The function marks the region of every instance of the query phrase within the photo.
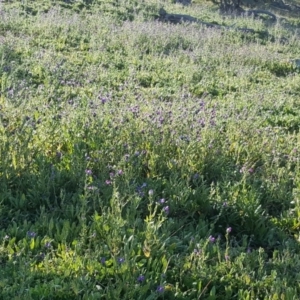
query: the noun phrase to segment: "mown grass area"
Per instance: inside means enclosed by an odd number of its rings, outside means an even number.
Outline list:
[[[0,8],[0,299],[300,299],[300,277],[300,172],[299,152],[300,136],[300,70],[295,60],[300,59],[299,18],[292,18],[272,25],[262,19],[221,17],[215,7],[200,1],[188,7],[165,1],[137,1],[131,0],[107,1],[2,1]],[[161,5],[169,12],[188,14],[207,22],[254,29],[257,33],[249,34],[232,30],[206,28],[198,24],[166,25],[155,20]]]

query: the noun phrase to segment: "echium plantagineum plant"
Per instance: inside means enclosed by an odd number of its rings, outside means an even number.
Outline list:
[[[200,1],[184,8],[184,13],[206,21],[226,25],[229,30],[209,28],[200,24],[169,24],[155,20],[160,7],[155,1],[119,0],[116,6],[107,1],[56,2],[46,1],[2,1],[0,12],[0,83],[0,221],[0,299],[18,298],[23,299],[78,299],[209,299],[298,299],[300,294],[298,226],[299,196],[299,161],[297,149],[299,142],[299,69],[289,61],[298,59],[300,46],[297,30],[298,20],[286,17],[289,27],[279,22],[274,28],[267,20],[252,18],[224,18]],[[168,13],[180,13],[181,7],[170,2],[163,5]],[[236,33],[233,26],[252,28],[257,34]]]

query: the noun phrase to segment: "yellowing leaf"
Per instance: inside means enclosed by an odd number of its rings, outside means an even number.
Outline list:
[[[146,258],[150,257],[151,253],[151,250],[149,246],[145,243],[144,248],[143,246],[143,250],[145,257],[148,257]]]
[[[30,244],[30,249],[33,250],[35,246],[35,242],[34,238],[32,238]]]

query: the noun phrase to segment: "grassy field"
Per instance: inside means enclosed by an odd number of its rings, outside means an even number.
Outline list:
[[[172,299],[243,299],[298,300],[300,295],[300,68],[296,63],[300,57],[300,17],[283,17],[275,24],[263,19],[221,16],[215,6],[199,1],[186,7],[163,0],[25,1],[1,1],[0,9],[0,299],[131,299],[135,300]],[[205,21],[233,27],[229,30],[206,28],[199,24],[173,25],[155,21],[162,5],[168,12],[188,14]],[[247,27],[256,31],[252,34],[236,31],[234,27]]]

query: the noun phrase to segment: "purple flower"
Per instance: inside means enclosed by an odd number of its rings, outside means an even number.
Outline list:
[[[253,170],[255,169],[251,168],[247,171],[251,174],[255,171]]]
[[[240,173],[245,173],[247,170],[245,166],[244,166],[240,169]],[[254,167],[253,169],[252,167],[248,169],[248,173],[251,174],[255,173],[254,172]]]
[[[198,173],[196,173],[193,175],[193,179],[196,180],[200,177]]]
[[[120,265],[121,264],[125,262],[125,258],[121,257],[117,259],[117,261]]]
[[[111,180],[107,180],[105,181],[106,185],[111,185],[112,183],[112,181]]]
[[[165,289],[164,286],[160,285],[159,285],[156,290],[158,293],[163,293]]]
[[[101,264],[105,265],[106,261],[106,258],[104,257],[102,257],[100,261],[101,263]]]
[[[159,204],[164,204],[165,203],[165,199],[163,198],[159,200],[158,203]]]
[[[37,235],[36,234],[35,232],[28,231],[27,234],[28,237],[33,238]]]
[[[118,170],[117,173],[119,175],[123,175],[124,172],[122,170]]]
[[[138,282],[140,283],[144,282],[145,278],[145,276],[143,275],[139,275],[137,279]]]
[[[110,179],[114,179],[112,178],[116,175],[112,172],[109,173]]]
[[[137,187],[136,190],[139,196],[142,197],[146,194],[144,192],[143,190],[147,185],[148,184],[144,183],[142,185]],[[149,192],[149,196],[151,194],[150,190]]]
[[[216,237],[210,236],[209,237],[209,242],[214,243],[216,239],[214,238]]]
[[[37,259],[40,261],[44,260],[45,256],[45,254],[43,253],[39,253],[41,254],[37,256]]]
[[[169,206],[165,206],[164,208],[163,206],[163,211],[167,214],[169,214]]]
[[[194,254],[199,255],[201,254],[201,250],[199,249],[194,249],[193,253],[194,251]]]
[[[229,234],[232,230],[231,226],[230,228],[229,226],[226,230],[226,233]]]
[[[144,197],[145,193],[140,189],[137,189],[137,192],[140,197]]]
[[[85,171],[86,175],[90,175],[88,176],[92,175],[92,171],[90,169],[86,169]]]
[[[51,246],[51,242],[46,242],[45,245],[46,248],[50,248]]]
[[[98,189],[96,186],[88,186],[87,189],[91,191],[94,191]]]
[[[240,173],[244,173],[245,171],[245,167],[243,167],[240,169]]]

